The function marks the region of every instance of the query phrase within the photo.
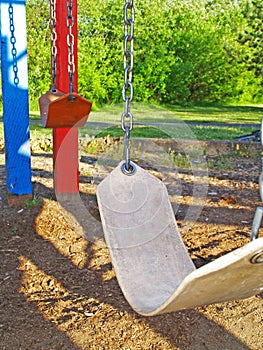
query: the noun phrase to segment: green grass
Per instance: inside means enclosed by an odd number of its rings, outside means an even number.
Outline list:
[[[170,138],[169,134],[166,133],[158,128],[153,127],[149,126],[139,126],[132,129],[131,134],[132,132],[132,137],[137,138]],[[113,137],[123,137],[124,133],[120,126],[113,126],[103,130],[96,135],[96,137],[105,137],[109,135]]]
[[[48,137],[52,137],[52,129],[46,128],[43,127],[42,124],[32,124],[31,123],[30,128],[31,137],[38,138],[43,136]]]
[[[187,105],[183,106],[177,105],[163,105],[163,106],[147,103],[140,103],[132,102],[131,107],[131,112],[133,113],[135,121],[140,123],[159,122],[167,122],[167,123],[179,121],[192,122],[199,122],[238,123],[260,123],[263,115],[263,105],[227,105],[211,104]],[[107,105],[100,109],[95,111],[93,109],[88,120],[96,122],[119,122],[123,109],[123,103],[112,105]],[[30,119],[35,120],[40,120],[40,115],[38,111],[32,111],[30,114]]]
[[[160,106],[152,104],[142,103],[132,103],[131,110],[134,116],[134,120],[139,123],[164,122],[170,123],[179,121],[190,122],[199,122],[206,123],[210,122],[225,123],[243,123],[256,124],[260,123],[263,115],[263,106],[230,106],[210,104],[209,105],[181,106]],[[109,105],[104,107],[98,111],[92,111],[89,118],[90,121],[107,122],[119,122],[123,109],[123,104],[118,104],[116,105]]]
[[[263,115],[263,106],[237,106],[215,105],[207,104],[209,105],[189,106],[185,107],[177,106],[170,106],[169,109],[177,115],[183,120],[187,122],[206,122],[229,123],[242,123],[247,124],[261,123],[261,119]]]
[[[211,126],[192,126],[190,127],[185,124],[181,125],[173,126],[161,126],[157,127],[149,126],[134,126],[131,132],[131,138],[161,138],[165,139],[169,138],[182,139],[213,140],[234,140],[238,137],[249,134],[254,130],[258,128],[244,127],[229,127],[225,126],[221,127]],[[105,137],[108,135],[112,137],[123,137],[124,133],[120,126],[111,126],[100,131],[99,132],[97,128],[95,134],[93,129],[91,131],[88,125],[83,129],[81,129],[80,134],[85,135],[89,134],[90,136],[101,137]]]
[[[39,197],[38,195],[34,195],[34,197],[30,200],[24,202],[24,206],[28,208],[32,208],[36,207],[39,201]]]
[[[191,127],[191,129],[195,135],[198,140],[234,140],[239,137],[242,136],[248,135],[252,133],[252,131],[258,130],[258,128],[233,127],[229,127],[225,126],[218,128],[220,127],[212,126],[194,126],[196,127]]]
[[[30,112],[30,115],[29,116],[31,120],[41,120],[40,113],[41,112]]]
[[[211,104],[180,106],[160,106],[152,104],[132,102],[131,109],[134,116],[134,122],[143,124],[141,125],[135,125],[131,133],[131,137],[154,138],[177,138],[207,140],[233,140],[237,137],[248,134],[258,129],[257,125],[253,128],[247,127],[224,126],[220,127],[205,124],[215,122],[232,124],[239,123],[250,124],[260,124],[263,113],[263,106],[231,106]],[[123,103],[114,105],[108,105],[97,111],[92,111],[88,121],[93,122],[115,123],[120,125],[120,121],[123,110]],[[97,137],[103,137],[107,135],[118,137],[123,136],[123,132],[119,126],[112,126],[108,127],[101,124],[88,123],[84,128],[79,129],[79,134],[81,138],[87,135]],[[43,128],[41,124],[31,124],[31,137],[35,138],[44,137],[52,137],[52,130]],[[39,112],[31,112],[30,115],[31,120],[40,120]],[[0,137],[3,137],[3,124],[0,123]],[[193,122],[202,123],[202,125],[195,126],[190,124],[183,124]],[[172,125],[168,123],[180,122],[180,124]],[[154,125],[143,125],[145,123],[154,123]],[[169,124],[155,125],[159,123],[167,123]]]
[[[234,127],[224,126],[220,127],[214,126],[188,126],[186,123],[181,125],[173,126],[166,125],[157,127],[151,126],[137,126],[136,124],[131,132],[131,138],[165,138],[189,139],[208,140],[233,140],[238,137],[249,134],[253,131],[258,129],[257,127],[253,128],[249,127]],[[82,138],[88,135],[92,137],[104,137],[108,135],[115,137],[122,137],[124,134],[120,126],[112,126],[107,128],[103,128],[98,125],[92,125],[88,124],[83,128],[79,129],[79,136]],[[43,137],[52,138],[52,130],[43,128],[43,126],[39,124],[31,124],[30,128],[31,132],[31,138],[35,139]],[[3,124],[0,124],[0,137],[3,137]]]

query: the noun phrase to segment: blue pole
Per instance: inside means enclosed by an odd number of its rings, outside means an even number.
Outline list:
[[[2,85],[3,117],[4,127],[6,170],[6,179],[7,191],[12,195],[25,195],[32,194],[30,148],[29,114],[28,93],[27,43],[26,32],[26,11],[25,0],[0,0],[0,22],[1,44],[1,63]]]

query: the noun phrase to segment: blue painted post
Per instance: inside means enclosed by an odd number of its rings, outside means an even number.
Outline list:
[[[6,181],[8,194],[12,197],[12,195],[25,195],[27,196],[32,194],[30,154],[29,108],[28,99],[28,78],[27,55],[26,20],[26,11],[25,0],[0,0],[0,22],[1,44],[1,62],[2,84],[3,115],[4,127],[6,170]]]

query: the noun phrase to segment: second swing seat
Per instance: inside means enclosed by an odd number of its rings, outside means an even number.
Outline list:
[[[92,103],[78,94],[73,92],[72,94],[66,94],[58,90],[53,91],[49,91],[41,96],[39,99],[40,112],[43,126],[46,128],[52,128],[75,127],[83,127],[86,123],[91,109]]]

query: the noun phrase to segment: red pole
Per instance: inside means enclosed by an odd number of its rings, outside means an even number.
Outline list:
[[[78,128],[55,128],[53,131],[53,158],[54,180],[55,193],[75,193],[79,192],[78,149]],[[67,17],[68,13],[66,0],[57,0],[57,9],[56,7],[57,23],[56,27],[57,35],[57,77],[56,79],[57,89],[65,93],[69,92],[68,56],[67,36],[69,31],[67,25]],[[74,53],[75,71],[73,85],[74,92],[77,92],[78,88],[77,74],[78,70],[77,51],[77,0],[73,1],[72,13],[74,20],[74,25],[72,29],[72,33],[74,36]]]

